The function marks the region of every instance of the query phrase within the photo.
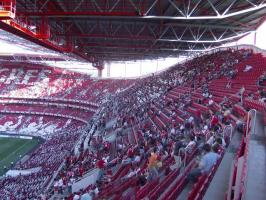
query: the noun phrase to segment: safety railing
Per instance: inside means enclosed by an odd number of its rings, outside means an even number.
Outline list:
[[[249,160],[248,162],[249,145],[251,134],[255,132],[257,116],[257,112],[254,108],[248,112],[248,113],[246,125],[246,130],[244,133],[243,138],[241,143],[236,157],[234,163],[231,168],[231,174],[230,178],[229,185],[226,196],[226,200],[232,200],[230,199],[239,200],[244,199],[245,193],[246,192],[247,176],[248,171],[247,169]]]
[[[0,0],[0,19],[6,19],[10,18],[14,19],[15,18],[16,8],[16,1],[14,0]]]
[[[255,109],[251,109],[248,113],[247,121],[247,125],[245,135],[245,143],[246,143],[244,155],[244,159],[242,171],[241,178],[240,194],[239,195],[240,199],[244,199],[245,195],[247,190],[246,189],[247,184],[248,162],[249,147],[251,135],[255,133],[256,124],[257,116],[257,112]],[[251,124],[252,122],[252,117],[254,117],[253,122],[253,124]],[[251,129],[252,127],[252,131]]]

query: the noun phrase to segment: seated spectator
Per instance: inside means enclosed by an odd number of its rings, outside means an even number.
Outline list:
[[[105,161],[102,159],[100,159],[97,163],[97,167],[99,170],[99,172],[97,180],[101,180],[103,177],[104,173]]]
[[[205,154],[202,158],[198,165],[198,167],[192,170],[191,171],[188,176],[187,179],[187,181],[191,181],[196,182],[199,176],[200,177],[202,175],[207,175],[210,171],[211,169],[216,163],[220,157],[221,156],[217,153],[219,149],[217,145],[213,146],[213,152],[210,150],[212,149],[210,145],[209,144],[205,144],[203,148],[203,149],[206,153]]]
[[[92,197],[90,193],[86,192],[83,194],[82,193],[80,200],[92,200]]]
[[[217,125],[218,125],[219,121],[218,117],[216,116],[218,115],[213,115],[210,122],[210,127],[213,128]]]
[[[224,113],[224,114],[222,118],[222,123],[226,124],[227,126],[229,123],[229,116],[231,112],[229,111],[231,110],[226,110]]]
[[[266,98],[266,93],[262,88],[259,92],[260,98],[259,96],[259,101],[262,102],[264,102],[265,104]]]
[[[216,137],[215,140],[215,144],[214,142],[213,146],[218,145],[220,149],[222,149],[226,147],[226,143],[223,137]]]
[[[230,80],[229,80],[226,85],[227,90],[228,89],[231,89],[232,85],[232,81]]]
[[[139,164],[141,160],[140,153],[137,153],[134,158],[133,162],[131,163],[135,164]]]
[[[246,65],[244,70],[243,71],[243,72],[247,72],[251,70],[253,67],[250,65]]]
[[[206,139],[209,139],[205,142],[208,144],[212,146],[213,145],[215,140],[214,133],[212,132],[208,133],[210,134],[210,137]]]
[[[237,68],[236,70],[231,70],[229,73],[229,77],[230,79],[234,79],[235,78],[237,73],[238,73],[238,72]]]
[[[247,98],[251,99],[249,100],[254,100],[255,98],[255,97],[254,93],[249,93]]]
[[[180,147],[181,148],[178,148],[173,151],[173,155],[175,162],[174,164],[170,166],[170,169],[173,170],[178,168],[181,167],[182,163],[182,159],[184,154],[185,154],[185,150],[184,149]]]
[[[209,99],[208,104],[210,106],[212,106],[214,103],[215,102],[211,99]]]
[[[244,133],[244,124],[243,120],[239,119],[236,121],[236,127],[237,131],[241,132],[239,133]]]
[[[190,137],[190,141],[189,142],[185,148],[186,152],[191,153],[192,153],[192,152],[196,145],[195,138],[192,134]]]
[[[260,86],[264,86],[264,82],[266,79],[266,72],[264,71],[262,75],[259,77],[258,82],[259,87]]]
[[[127,156],[124,156],[123,160],[122,161],[122,165],[124,166],[130,164],[131,164],[132,160],[133,159]]]
[[[156,152],[157,150],[158,149],[154,148],[150,155],[149,159],[148,160],[148,172],[149,170],[148,180],[151,181],[157,178],[158,176],[157,164],[158,160],[158,156]]]
[[[240,99],[241,105],[243,105],[243,103],[244,97],[243,99],[244,96],[245,88],[243,85],[239,91]]]
[[[133,167],[133,164],[130,169],[130,171],[124,178],[128,179],[129,178],[130,178],[136,175],[140,170],[140,168],[135,167],[137,168]]]

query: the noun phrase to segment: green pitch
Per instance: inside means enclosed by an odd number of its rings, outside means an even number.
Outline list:
[[[28,140],[28,139],[8,138],[1,138],[0,136],[0,176],[4,174],[5,173],[4,166],[6,166],[8,170],[9,166],[10,168],[11,162],[15,163],[22,157],[26,154],[32,149],[39,144],[37,139]]]

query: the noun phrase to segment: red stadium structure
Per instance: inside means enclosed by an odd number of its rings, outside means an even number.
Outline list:
[[[0,137],[41,137],[45,141],[8,169],[6,174],[0,178],[0,199],[67,199],[72,200],[95,199],[126,200],[130,199],[195,200],[210,200],[219,199],[233,200],[266,199],[266,140],[265,136],[266,114],[266,51],[251,45],[246,45],[226,47],[222,45],[236,41],[252,33],[265,21],[266,11],[266,1],[260,0],[111,0],[0,0],[0,39],[4,39],[15,45],[19,44],[35,51],[42,49],[43,54],[10,53],[0,54]],[[178,57],[184,55],[190,58],[158,73],[135,79],[101,79],[105,64],[120,61],[130,61],[149,60],[170,57]],[[45,62],[67,62],[72,60],[90,63],[98,72],[98,79],[87,74],[56,67]]]

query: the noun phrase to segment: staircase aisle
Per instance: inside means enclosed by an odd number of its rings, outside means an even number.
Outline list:
[[[242,136],[242,133],[236,132],[235,132],[233,136],[230,144],[226,151],[222,160],[215,174],[213,179],[210,184],[205,194],[203,199],[206,200],[224,200],[225,198],[225,194],[228,188],[228,185],[230,176],[230,172],[231,166],[233,163],[234,158],[240,144]]]
[[[261,200],[265,200],[266,198],[266,139],[263,124],[263,119],[261,114],[258,114],[257,117],[254,134],[253,132],[251,138],[251,139],[249,147],[247,175],[247,180],[245,198],[243,199],[250,200],[248,199]]]

